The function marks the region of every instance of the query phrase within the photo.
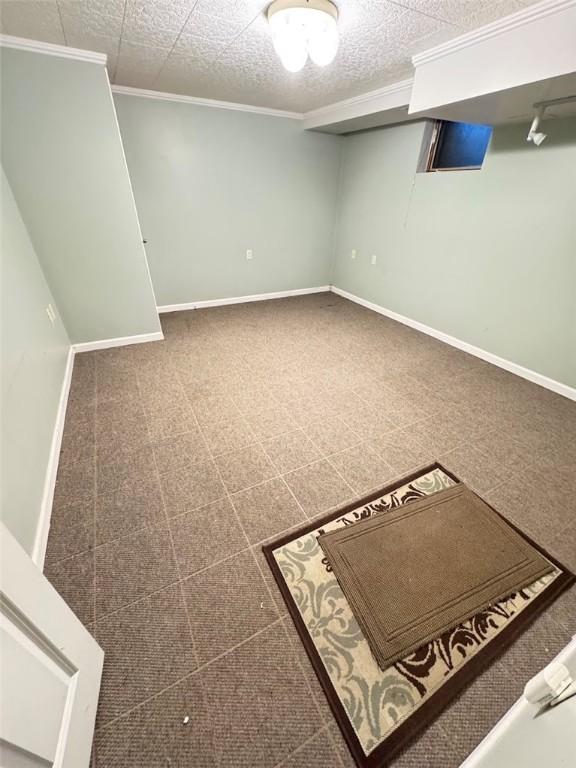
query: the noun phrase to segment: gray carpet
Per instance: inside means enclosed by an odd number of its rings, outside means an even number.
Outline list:
[[[46,574],[107,652],[93,759],[97,768],[177,766],[278,766],[328,768],[353,766],[261,553],[261,542],[433,460],[440,461],[573,570],[576,566],[576,528],[571,500],[576,496],[576,404],[330,293],[162,316],[165,341],[77,355],[75,363],[49,541]],[[560,598],[511,649],[464,693],[393,765],[398,768],[426,765],[455,768],[517,697],[524,681],[565,645],[576,628],[576,590]],[[536,464],[546,469],[533,481]]]

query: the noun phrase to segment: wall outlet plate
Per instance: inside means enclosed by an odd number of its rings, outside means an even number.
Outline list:
[[[356,249],[353,249],[351,252],[351,259],[354,260],[356,259],[357,253]]]
[[[371,264],[374,265],[377,263],[377,258],[376,254],[372,254],[371,257]]]
[[[252,249],[247,249],[246,252],[246,259],[249,260],[253,259],[253,253]]]

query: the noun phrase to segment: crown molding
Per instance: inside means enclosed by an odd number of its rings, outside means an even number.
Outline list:
[[[152,99],[186,103],[201,106],[266,115],[271,116],[301,120],[304,117],[302,113],[281,110],[244,104],[209,99],[137,88],[126,86],[116,85],[112,85],[111,89],[113,93],[121,95],[126,95]]]
[[[576,0],[544,0],[542,2],[500,19],[420,53],[412,57],[412,62],[415,67],[442,58],[460,50],[526,25],[543,18],[576,6]]]
[[[348,107],[352,107],[400,93],[412,87],[413,80],[410,78],[378,89],[366,92],[354,97],[327,105],[304,113],[304,119],[310,118],[321,117],[329,115],[334,111]]]
[[[403,107],[409,104],[413,81],[414,80],[410,78],[362,94],[303,113],[304,128],[315,128],[340,122],[373,113]]]
[[[3,47],[24,50],[37,53],[99,64],[105,66],[107,62],[107,55],[102,53],[83,50],[61,45],[44,42],[23,38],[0,34],[0,47]]]

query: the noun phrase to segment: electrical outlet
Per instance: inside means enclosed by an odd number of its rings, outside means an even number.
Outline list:
[[[246,252],[246,259],[248,260],[252,260],[253,258],[253,253],[252,249],[247,249]]]
[[[377,257],[376,254],[372,254],[371,259],[371,264],[374,265],[375,265],[377,261]]]
[[[351,259],[354,260],[356,259],[357,253],[356,249],[353,249],[351,252]]]
[[[50,302],[46,308],[46,312],[48,316],[51,323],[52,324],[54,324],[56,316],[53,308]]]

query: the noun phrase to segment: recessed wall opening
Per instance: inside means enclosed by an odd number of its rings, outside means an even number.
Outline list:
[[[430,130],[425,132],[423,143],[422,162],[419,172],[453,171],[458,170],[481,170],[488,147],[492,133],[492,126],[443,120],[436,120],[430,123]]]

